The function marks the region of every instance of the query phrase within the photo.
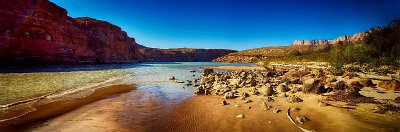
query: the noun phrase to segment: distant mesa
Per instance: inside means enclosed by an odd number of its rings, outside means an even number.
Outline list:
[[[362,33],[352,34],[354,35],[341,36],[336,39],[332,40],[295,40],[292,45],[309,45],[314,46],[318,45],[331,44],[335,44],[341,41],[341,42],[348,43],[356,43],[362,41],[364,37],[368,35],[368,32],[360,32]]]
[[[249,62],[253,62],[257,61],[261,59],[268,59],[282,57],[292,55],[308,53],[319,51],[322,51],[330,47],[330,45],[340,43],[338,42],[349,43],[356,43],[362,41],[364,37],[368,35],[368,32],[363,32],[352,35],[341,36],[336,39],[332,40],[295,40],[291,46],[284,46],[266,47],[251,49],[241,51],[228,54],[220,57],[212,61],[219,62],[233,62],[238,63]]]

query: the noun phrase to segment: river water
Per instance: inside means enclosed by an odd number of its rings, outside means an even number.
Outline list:
[[[58,66],[28,67],[13,67],[0,69],[0,123],[14,119],[36,110],[35,108],[44,104],[61,100],[71,100],[77,98],[83,98],[93,93],[96,88],[119,84],[135,85],[138,88],[121,96],[119,100],[124,100],[123,109],[135,110],[135,114],[123,115],[133,122],[138,121],[138,126],[143,125],[143,119],[137,119],[148,117],[144,115],[151,115],[161,111],[168,112],[169,107],[171,107],[194,95],[193,92],[193,87],[184,85],[184,83],[175,83],[167,79],[171,76],[175,76],[175,78],[182,81],[191,80],[198,78],[202,71],[202,67],[209,66],[253,65],[251,64],[236,64],[205,62],[156,62],[152,63],[126,64],[88,65],[80,65],[68,66],[64,65]],[[146,118],[146,121],[151,122],[157,120],[157,118],[151,119]],[[198,72],[192,73],[188,71],[194,70]]]

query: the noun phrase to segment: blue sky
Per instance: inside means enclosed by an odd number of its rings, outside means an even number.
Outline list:
[[[400,0],[394,0],[278,0],[274,1],[270,0],[50,0],[65,9],[66,8],[70,17],[81,17],[85,16],[97,19],[108,21],[120,27],[127,32],[130,37],[134,37],[138,43],[149,47],[160,48],[226,48],[240,50],[260,47],[290,45],[295,39],[334,39],[341,35],[346,35],[368,30],[370,28],[387,24],[391,19],[400,18]]]

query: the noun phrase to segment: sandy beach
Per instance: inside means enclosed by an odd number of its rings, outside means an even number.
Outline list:
[[[37,125],[46,120],[53,118],[71,111],[82,106],[92,103],[96,101],[104,99],[114,95],[122,93],[127,92],[134,89],[135,87],[131,85],[112,85],[114,86],[109,86],[101,88],[96,89],[92,94],[86,97],[82,98],[72,99],[74,100],[60,101],[53,102],[37,107],[36,111],[32,112],[13,120],[2,122],[0,125],[4,130],[11,131],[19,131],[32,128],[33,127],[38,127]]]
[[[396,131],[400,130],[399,122],[400,118],[399,114],[390,112],[382,114],[371,112],[377,105],[364,103],[359,103],[353,109],[341,108],[332,106],[333,104],[347,104],[339,102],[326,102],[332,105],[322,106],[320,101],[324,101],[324,95],[308,94],[299,92],[289,95],[295,95],[304,101],[296,103],[288,103],[285,97],[272,96],[273,101],[267,103],[268,105],[281,110],[280,112],[274,114],[273,110],[263,110],[260,105],[260,102],[265,102],[266,96],[260,96],[252,95],[244,100],[238,98],[232,99],[226,99],[222,96],[210,95],[199,95],[191,97],[179,103],[159,104],[164,102],[154,97],[154,93],[134,90],[127,94],[118,95],[114,97],[101,100],[83,106],[50,120],[32,126],[27,130],[38,131],[62,131],[66,132],[83,131],[186,131],[266,131],[301,132],[301,130],[290,121],[287,115],[288,108],[292,109],[291,114],[292,118],[302,115],[306,116],[311,120],[303,124],[296,123],[303,128],[308,130],[319,131],[341,131],[345,132],[350,131],[362,132],[369,131]],[[240,88],[238,92],[248,91],[248,88]],[[227,105],[223,106],[221,104],[223,100],[227,100]],[[244,114],[243,118],[235,117],[240,114]],[[300,107],[301,111],[294,111],[292,110]],[[244,69],[241,67],[235,67],[234,69]],[[252,100],[252,102],[245,102],[248,100]]]

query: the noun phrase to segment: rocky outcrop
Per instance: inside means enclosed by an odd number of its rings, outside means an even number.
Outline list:
[[[368,35],[368,32],[360,32],[362,33],[352,34],[354,35],[341,36],[334,40],[295,40],[292,45],[308,45],[312,46],[328,44],[335,44],[339,42],[348,43],[356,43],[361,41],[365,38],[364,37]]]
[[[140,49],[139,50],[143,61],[165,61],[169,62],[174,61],[191,61],[195,62],[204,61],[211,61],[221,56],[226,55],[230,53],[236,52],[238,52],[234,50],[220,49],[192,49],[188,48],[168,49],[147,48],[142,48]]]
[[[311,46],[326,44],[333,44],[333,40],[295,40],[292,45],[313,45]]]
[[[16,64],[43,64],[60,63],[64,64],[87,63],[97,63],[134,62],[136,57],[135,42],[134,38],[129,38],[120,28],[107,22],[86,18],[79,18],[75,20],[67,15],[67,11],[51,2],[44,0],[27,1],[27,0],[11,0],[9,1],[0,1],[0,64],[3,65],[18,63]]]
[[[312,52],[324,50],[329,48],[329,45],[319,45],[315,46],[307,45],[297,45],[293,46],[287,46],[267,47],[260,48],[245,50],[241,51],[228,54],[229,55],[222,56],[212,61],[219,62],[234,62],[238,63],[249,62],[255,62],[261,59],[267,59],[274,58],[291,55],[295,55],[299,54]]]

